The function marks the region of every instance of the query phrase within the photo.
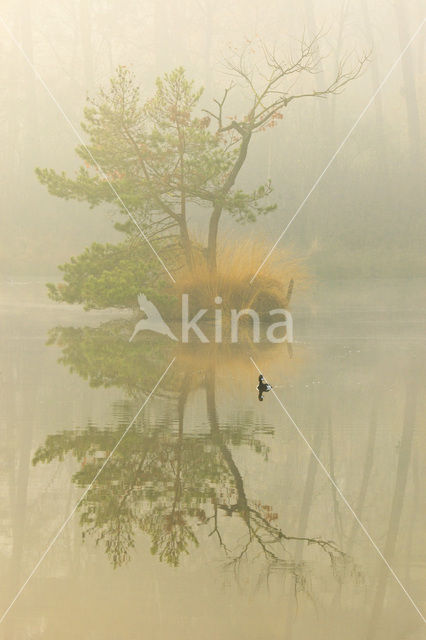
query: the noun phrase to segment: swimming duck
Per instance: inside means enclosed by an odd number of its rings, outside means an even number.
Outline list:
[[[258,397],[259,401],[263,401],[263,393],[268,392],[272,389],[272,386],[268,383],[265,380],[262,374],[260,374],[258,380],[257,391],[258,389]]]

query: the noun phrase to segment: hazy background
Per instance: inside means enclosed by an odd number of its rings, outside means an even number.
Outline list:
[[[271,176],[278,209],[253,225],[240,226],[223,220],[220,227],[234,235],[262,233],[271,243],[276,239],[423,18],[421,0],[305,0],[265,1],[251,0],[156,0],[136,1],[60,0],[2,0],[0,13],[74,125],[79,126],[87,93],[93,95],[99,86],[107,83],[117,65],[127,65],[135,72],[145,97],[153,92],[155,77],[181,64],[205,90],[201,105],[210,108],[213,96],[219,96],[229,79],[224,74],[224,62],[232,48],[241,49],[251,40],[260,38],[269,46],[292,47],[297,39],[323,28],[327,31],[321,45],[323,54],[328,54],[320,74],[311,78],[313,83],[332,76],[338,59],[348,52],[371,51],[371,60],[361,78],[348,86],[344,94],[324,100],[295,101],[285,110],[280,126],[257,135],[238,184],[254,186]],[[415,40],[290,229],[281,246],[292,247],[297,254],[308,257],[313,273],[321,277],[413,276],[426,274],[422,253],[425,233],[424,200],[424,171],[425,27]],[[116,236],[106,207],[90,211],[85,203],[67,202],[51,197],[34,176],[36,165],[69,171],[78,165],[73,149],[79,141],[36,77],[16,45],[0,23],[1,239],[1,273],[6,277],[56,274],[56,267],[84,249],[90,242],[113,240]]]
[[[313,275],[323,280],[302,301],[296,288],[294,360],[276,362],[277,373],[264,370],[295,419],[418,606],[424,602],[425,526],[422,489],[424,405],[417,393],[424,375],[424,298],[420,301],[425,274],[424,247],[425,29],[419,34],[280,244],[307,258]],[[209,537],[187,557],[179,572],[150,555],[145,537],[138,539],[134,563],[114,573],[101,547],[82,540],[76,515],[0,629],[1,639],[89,637],[98,640],[135,637],[200,639],[223,638],[365,638],[367,628],[377,626],[376,640],[421,639],[421,619],[370,544],[274,398],[258,403],[255,387],[256,372],[247,357],[247,368],[231,369],[218,383],[218,416],[230,436],[234,426],[265,425],[265,441],[271,451],[262,463],[256,451],[230,443],[250,497],[275,508],[286,531],[333,538],[353,555],[363,575],[360,583],[352,574],[343,586],[319,563],[313,564],[313,600],[297,595],[291,580],[274,593],[259,591],[254,599],[223,573],[215,538]],[[255,0],[115,0],[0,0],[0,13],[72,122],[78,128],[87,96],[106,84],[119,63],[134,70],[146,98],[153,93],[155,77],[181,64],[206,90],[201,104],[208,109],[230,79],[223,74],[225,58],[257,38],[284,50],[323,27],[324,78],[312,76],[313,86],[334,76],[337,60],[348,52],[372,51],[364,75],[339,96],[291,103],[278,127],[256,135],[238,183],[247,189],[271,177],[278,209],[253,225],[240,226],[222,217],[221,233],[232,241],[247,233],[273,244],[423,19],[421,0]],[[0,394],[2,398],[0,417],[0,614],[5,610],[79,497],[70,479],[74,469],[72,462],[33,466],[30,460],[47,435],[91,425],[98,429],[128,423],[129,399],[120,387],[90,387],[88,381],[59,364],[64,349],[58,345],[46,347],[47,331],[58,325],[96,325],[113,317],[109,311],[83,313],[79,307],[62,306],[48,300],[44,283],[60,275],[56,268],[93,242],[117,241],[108,205],[91,211],[87,204],[53,198],[36,180],[35,166],[71,171],[79,165],[74,149],[79,141],[0,22],[0,239],[0,298],[4,319],[0,326]],[[112,379],[132,383],[131,368],[114,366],[114,341],[101,333],[98,350],[76,349],[83,362],[110,362]],[[165,423],[177,434],[176,402],[153,397],[143,414],[148,424]],[[201,389],[192,395],[186,413],[185,432],[195,437],[206,422],[205,394]],[[200,235],[205,229],[193,220],[192,230]],[[247,568],[252,583],[259,576]],[[141,366],[141,376],[153,373]]]

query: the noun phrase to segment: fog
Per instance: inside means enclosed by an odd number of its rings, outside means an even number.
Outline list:
[[[277,209],[255,223],[240,225],[223,216],[218,237],[262,236],[268,244],[274,242],[318,178],[423,20],[421,1],[346,0],[266,2],[246,1],[181,0],[108,2],[83,0],[53,2],[32,0],[2,1],[1,35],[1,200],[2,274],[7,277],[30,274],[55,275],[56,267],[94,241],[104,242],[119,237],[112,227],[110,210],[105,204],[90,211],[86,203],[54,199],[36,179],[34,167],[49,167],[72,172],[78,165],[74,150],[79,141],[70,123],[79,130],[87,94],[93,97],[101,86],[106,86],[118,65],[124,65],[134,72],[144,98],[153,94],[156,77],[182,65],[196,84],[205,87],[200,106],[210,110],[229,82],[226,63],[234,55],[261,44],[289,53],[301,38],[322,31],[319,46],[323,59],[317,74],[305,81],[311,91],[334,74],[339,60],[348,55],[351,61],[368,54],[361,76],[347,85],[339,95],[290,103],[277,127],[256,134],[236,185],[246,189],[271,177]],[[321,278],[424,275],[423,246],[424,231],[424,179],[425,29],[419,31],[310,196],[279,245],[308,260],[312,273]],[[205,223],[194,216],[189,229],[201,237],[206,230]],[[244,104],[245,96],[237,90],[236,99]]]
[[[157,0],[2,0],[0,11],[1,302],[0,351],[0,640],[60,639],[247,640],[419,640],[423,637],[425,530],[423,477],[425,405],[420,392],[425,372],[424,333],[425,31],[422,1],[380,0]],[[287,322],[270,322],[277,311]],[[267,263],[261,260],[277,244]]]

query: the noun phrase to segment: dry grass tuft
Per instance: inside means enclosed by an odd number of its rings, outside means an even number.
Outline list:
[[[213,275],[209,269],[205,258],[200,252],[194,256],[194,270],[185,269],[176,276],[176,288],[179,294],[189,293],[191,308],[214,308],[214,298],[219,295],[222,299],[222,307],[225,311],[233,308],[241,310],[246,308],[255,309],[259,314],[277,307],[285,308],[289,305],[288,294],[289,283],[292,279],[298,290],[307,284],[307,274],[300,260],[294,258],[276,248],[251,285],[250,281],[271,247],[267,243],[240,241],[237,246],[225,245],[218,251],[217,274]]]

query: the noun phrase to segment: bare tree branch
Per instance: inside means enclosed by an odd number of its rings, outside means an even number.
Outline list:
[[[292,88],[305,76],[318,74],[325,56],[319,52],[319,43],[324,34],[320,31],[307,41],[303,36],[297,55],[290,54],[286,59],[280,58],[275,49],[269,49],[264,43],[260,43],[263,61],[262,69],[254,62],[248,63],[247,50],[240,54],[236,61],[227,60],[227,70],[236,79],[226,90],[222,99],[215,101],[218,106],[218,112],[205,111],[218,122],[218,134],[236,131],[240,139],[266,126],[274,126],[277,120],[283,117],[281,112],[292,101],[303,98],[326,98],[327,96],[340,93],[348,84],[360,76],[370,55],[364,53],[355,64],[349,64],[354,52],[347,53],[339,62],[333,78],[323,89],[310,90],[297,93],[291,93]],[[228,125],[223,124],[225,102],[231,90],[237,84],[246,88],[252,96],[252,102],[247,112],[238,119],[234,117]],[[291,77],[295,81],[288,82]]]

